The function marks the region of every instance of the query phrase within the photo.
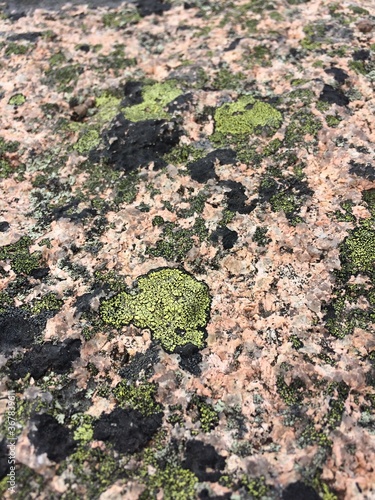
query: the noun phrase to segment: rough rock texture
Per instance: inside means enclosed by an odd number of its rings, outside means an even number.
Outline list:
[[[375,499],[375,168],[375,8],[372,0],[253,0],[225,1],[141,0],[130,3],[95,1],[65,4],[48,0],[1,3],[0,172],[0,489],[2,498],[177,499]],[[16,437],[16,492],[7,490],[7,455],[12,438]],[[15,394],[15,436],[9,429],[9,394]]]

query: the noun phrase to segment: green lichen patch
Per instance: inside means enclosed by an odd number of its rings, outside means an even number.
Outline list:
[[[251,478],[247,476],[243,476],[240,481],[240,485],[245,488],[245,489],[251,496],[251,498],[265,498],[269,492],[269,488],[267,484],[264,476],[257,477],[255,478]]]
[[[94,129],[87,129],[89,130],[84,130],[74,146],[74,148],[77,152],[81,154],[85,154],[97,147],[100,141],[100,135],[98,131]]]
[[[347,284],[343,286],[338,285],[333,292],[333,298],[330,303],[324,306],[326,327],[329,333],[337,338],[343,338],[352,333],[355,327],[366,329],[370,323],[374,322],[375,318],[374,310],[375,302],[375,294],[373,288],[362,286]],[[357,306],[357,304],[365,299],[368,304],[367,308]]]
[[[126,118],[134,122],[153,119],[167,118],[170,116],[164,108],[183,92],[177,87],[175,82],[171,81],[167,81],[162,83],[156,83],[144,86],[142,93],[143,100],[141,103],[125,108],[123,111]]]
[[[197,280],[181,269],[161,268],[150,272],[146,275],[139,277],[137,281],[137,288],[131,292],[122,292],[107,300],[102,301],[100,308],[100,316],[104,322],[120,328],[131,323],[140,328],[149,328],[155,339],[159,341],[164,349],[169,352],[173,352],[177,346],[181,346],[191,343],[202,349],[204,345],[205,331],[204,329],[208,321],[211,301],[208,288],[206,284]]]
[[[204,150],[198,149],[191,145],[182,144],[177,146],[173,148],[163,157],[166,162],[177,166],[184,165],[184,166],[188,163],[198,160],[204,156]]]
[[[301,46],[305,49],[309,51],[313,51],[318,49],[321,45],[324,42],[327,30],[326,25],[321,20],[320,22],[314,23],[309,24],[303,28],[305,34],[305,38],[301,42]]]
[[[30,238],[25,236],[23,237],[17,242],[0,248],[0,260],[9,260],[13,271],[17,274],[22,274],[29,275],[34,270],[41,267],[41,252],[36,252],[30,253],[29,248],[32,242]]]
[[[113,452],[108,450],[104,451],[99,448],[91,448],[81,441],[81,444],[74,453],[70,455],[65,462],[61,464],[60,473],[62,473],[66,470],[71,470],[74,475],[72,479],[68,478],[69,489],[73,490],[70,481],[77,483],[83,484],[87,487],[86,494],[89,498],[94,498],[104,491],[119,478],[124,476],[122,471],[126,462],[114,456]],[[77,437],[83,436],[82,432],[77,430]],[[86,428],[84,435],[89,432]]]
[[[7,178],[15,173],[22,174],[24,167],[19,165],[16,169],[13,165],[8,154],[15,153],[20,147],[20,143],[16,141],[6,141],[0,137],[0,178]]]
[[[341,203],[340,204],[340,205],[343,211],[337,210],[335,213],[336,220],[340,222],[356,222],[356,218],[353,214],[353,203],[351,200],[347,200]]]
[[[221,68],[215,76],[212,83],[212,88],[221,90],[226,89],[231,89],[236,90],[241,88],[245,79],[245,75],[241,72],[237,73],[234,73],[227,68]]]
[[[21,93],[16,93],[11,96],[8,102],[9,105],[18,106],[20,106],[26,102],[26,97]]]
[[[351,232],[349,236],[345,239],[341,247],[340,259],[342,264],[342,270],[352,274],[364,273],[374,279],[375,279],[375,228],[373,222],[370,220],[366,220]]]
[[[124,8],[119,12],[109,12],[103,15],[102,20],[104,26],[111,28],[124,28],[129,25],[136,24],[140,21],[141,17],[137,11],[136,11],[132,5],[129,5],[129,7]]]
[[[306,199],[311,196],[313,192],[304,178],[304,165],[298,162],[298,160],[293,154],[281,155],[274,156],[274,160],[278,163],[279,167],[269,167],[261,177],[259,189],[260,201],[269,203],[272,211],[277,212],[283,211],[291,225],[295,225],[303,221],[299,213]],[[294,176],[289,171],[289,166],[293,166]]]
[[[282,116],[280,112],[268,103],[258,101],[253,97],[249,95],[241,96],[236,102],[225,104],[216,109],[214,116],[215,126],[215,131],[210,139],[220,143],[225,142],[228,136],[238,140],[255,133],[265,132],[269,135],[273,134],[280,126],[282,122]]]
[[[213,406],[213,405],[207,402],[206,399],[200,396],[194,395],[190,401],[188,409],[196,412],[196,415],[193,419],[193,421],[200,421],[202,432],[208,433],[212,431],[219,423],[219,415]]]
[[[95,107],[90,114],[87,121],[82,123],[78,122],[69,122],[65,125],[67,129],[73,131],[79,131],[79,137],[73,148],[81,154],[85,155],[99,146],[101,138],[100,133],[105,125],[109,123],[117,114],[119,110],[121,99],[117,96],[115,92],[105,91],[96,97],[95,102]]]
[[[134,66],[136,66],[137,62],[136,58],[130,58],[126,57],[125,50],[125,46],[122,44],[115,44],[113,50],[107,55],[101,55],[98,57],[98,61],[101,67],[106,71],[113,71],[116,77],[120,75],[120,70]]]
[[[39,314],[46,311],[57,311],[63,306],[63,301],[57,297],[55,293],[49,293],[44,295],[41,299],[34,301],[31,308],[32,314]]]
[[[195,487],[198,482],[197,477],[190,471],[175,465],[169,465],[164,469],[158,470],[152,475],[148,477],[146,490],[140,495],[139,500],[147,500],[150,498],[156,498],[156,496],[159,491],[163,491],[163,496],[164,500],[191,500],[196,497],[196,492]]]
[[[162,257],[169,261],[181,262],[194,244],[193,236],[197,236],[200,241],[204,241],[208,235],[208,231],[202,218],[197,217],[192,228],[190,229],[180,229],[175,223],[167,222],[158,224],[163,226],[162,235],[162,239],[157,241],[154,247],[148,247],[145,252],[154,257]]]
[[[373,218],[375,218],[375,188],[371,188],[371,189],[363,191],[362,193],[362,197],[363,201],[367,204],[368,209],[370,212]]]
[[[45,73],[45,83],[56,86],[58,91],[62,92],[66,92],[71,91],[74,87],[77,81],[79,76],[83,71],[83,67],[77,64],[71,64],[60,66],[56,62],[56,66],[54,65],[49,69]]]
[[[278,375],[276,385],[277,391],[280,396],[286,404],[291,405],[299,403],[303,400],[305,385],[301,379],[297,377],[289,385],[285,381],[283,375]]]
[[[258,244],[258,246],[263,247],[267,246],[272,240],[268,237],[266,236],[268,231],[268,227],[262,227],[258,226],[255,230],[252,240]]]
[[[299,111],[292,115],[290,123],[287,128],[285,133],[284,142],[287,147],[292,147],[299,144],[305,140],[305,136],[309,135],[315,138],[322,127],[321,121],[307,109],[302,109],[304,110]]]
[[[129,407],[140,411],[143,415],[148,416],[162,411],[161,405],[155,401],[155,398],[157,390],[157,385],[152,383],[144,382],[138,385],[130,384],[126,381],[124,381],[119,383],[113,391],[113,393],[120,406],[125,408]]]
[[[25,55],[28,51],[30,47],[29,45],[26,45],[14,42],[11,42],[7,44],[5,51],[5,55],[8,57],[12,55]]]

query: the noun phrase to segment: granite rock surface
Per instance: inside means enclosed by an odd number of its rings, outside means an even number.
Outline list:
[[[10,2],[1,4],[0,153],[0,487],[2,498],[75,499],[280,499],[375,499],[375,98],[375,8],[372,0],[334,2],[326,0],[140,0],[133,2]],[[9,491],[9,444],[16,442],[15,491]]]

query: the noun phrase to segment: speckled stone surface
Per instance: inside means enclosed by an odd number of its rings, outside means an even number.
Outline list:
[[[23,9],[1,4],[0,150],[0,414],[0,491],[4,498],[31,499],[280,499],[375,499],[375,155],[375,10],[373,0],[333,2],[321,0],[181,1],[141,0],[136,3],[87,6],[77,2],[39,8],[31,2]],[[15,492],[9,491],[8,445],[16,441]],[[10,412],[9,395],[15,400],[15,412]],[[13,436],[9,426],[9,417],[16,422]]]

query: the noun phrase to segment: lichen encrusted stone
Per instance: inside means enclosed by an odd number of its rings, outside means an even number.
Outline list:
[[[169,352],[173,352],[177,347],[191,343],[200,348],[204,347],[205,327],[208,323],[211,300],[208,288],[206,284],[198,280],[183,270],[170,268],[160,268],[138,278],[136,289],[129,292],[124,291],[102,302],[100,308],[100,314],[103,321],[118,328],[132,323],[139,328],[149,328],[155,339],[159,341],[164,349]]]

